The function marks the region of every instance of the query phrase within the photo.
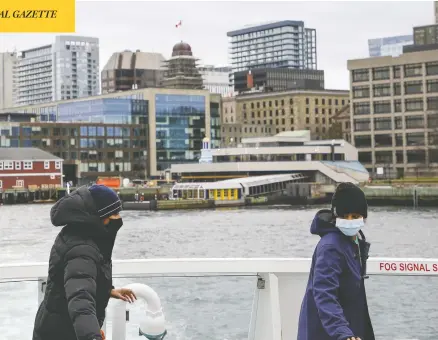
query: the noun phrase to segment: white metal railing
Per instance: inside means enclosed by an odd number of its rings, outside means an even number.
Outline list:
[[[224,276],[253,275],[258,277],[256,284],[248,340],[289,340],[296,339],[297,329],[297,323],[290,320],[297,320],[311,262],[310,258],[249,258],[245,259],[225,258],[193,258],[191,259],[149,259],[117,260],[113,262],[113,278],[126,278],[162,276],[205,276],[220,275]],[[438,259],[404,258],[369,258],[367,269],[367,275],[394,276],[408,275],[413,276],[438,276]],[[18,264],[6,264],[0,265],[0,282],[38,280],[39,289],[38,304],[42,300],[48,267],[47,263],[20,263]]]

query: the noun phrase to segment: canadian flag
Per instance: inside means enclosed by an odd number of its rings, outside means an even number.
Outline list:
[[[181,20],[174,26],[177,28],[181,26],[182,25],[182,21]]]

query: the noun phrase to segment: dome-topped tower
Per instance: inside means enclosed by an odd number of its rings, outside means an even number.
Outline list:
[[[185,55],[188,56],[193,56],[192,52],[191,47],[190,45],[186,43],[181,41],[180,43],[175,44],[173,48],[172,57],[181,56]]]
[[[197,60],[193,55],[191,46],[183,41],[174,45],[172,52],[172,57],[168,60],[165,61],[166,65],[166,70],[163,82],[163,86],[167,88],[186,89],[203,89],[203,82],[202,77],[197,68]]]

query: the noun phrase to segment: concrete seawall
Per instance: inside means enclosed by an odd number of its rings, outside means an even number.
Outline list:
[[[390,186],[380,187],[367,186],[362,188],[367,198],[368,203],[371,205],[397,205],[418,207],[419,206],[438,206],[438,187],[421,187],[417,186],[405,187],[392,187]]]

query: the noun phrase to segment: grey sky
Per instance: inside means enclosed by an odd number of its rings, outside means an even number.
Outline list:
[[[392,2],[314,2],[310,1],[302,2],[250,2],[137,2],[77,2],[76,34],[99,37],[100,41],[100,63],[101,69],[113,52],[126,49],[159,52],[169,58],[173,44],[182,39],[190,44],[195,55],[205,64],[226,64],[228,60],[228,40],[226,32],[248,24],[276,20],[303,20],[306,26],[317,30],[318,68],[326,70],[326,88],[339,89],[348,89],[348,74],[345,63],[349,59],[368,57],[367,39],[396,35],[412,34],[412,26],[426,25],[434,23],[434,9],[432,1]],[[0,51],[22,50],[53,42],[54,34],[1,34],[0,39]],[[181,19],[183,23],[182,29],[176,29],[175,25]]]

